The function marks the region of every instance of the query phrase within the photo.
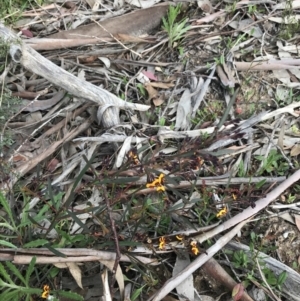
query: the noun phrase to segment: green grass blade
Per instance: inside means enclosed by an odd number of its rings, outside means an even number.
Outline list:
[[[26,272],[25,278],[26,280],[26,284],[24,285],[28,286],[29,280],[31,275],[34,270],[34,268],[36,261],[36,257],[34,256],[31,261]]]
[[[8,274],[5,268],[1,262],[0,265],[0,274],[3,278],[4,279],[9,282],[8,283],[4,282],[0,277],[0,287],[12,287],[10,286],[14,284],[14,283]]]
[[[38,239],[33,241],[32,241],[23,245],[23,248],[31,248],[40,247],[46,245],[48,242],[49,244],[49,241],[45,239]]]
[[[17,248],[18,247],[13,244],[7,241],[1,240],[0,241],[0,245],[2,245],[10,248],[17,249]]]
[[[0,223],[0,227],[2,228],[3,227],[7,228],[12,231],[14,231],[14,228],[6,222],[4,223]]]
[[[8,215],[10,220],[9,222],[11,223],[14,229],[16,229],[16,227],[14,221],[13,215],[8,203],[8,202],[2,193],[0,191],[0,204],[1,204]]]
[[[6,290],[0,294],[0,300],[11,301],[19,301],[21,296],[19,291],[18,290],[14,290],[8,289]]]
[[[6,261],[6,265],[9,270],[17,277],[18,277],[18,278],[26,287],[26,281],[22,274],[19,271],[16,267],[15,265],[8,261],[7,263]]]

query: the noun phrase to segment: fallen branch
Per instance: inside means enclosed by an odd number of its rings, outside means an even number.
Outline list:
[[[261,61],[245,62],[234,62],[235,68],[239,71],[252,71],[273,70],[294,69],[299,69],[299,62],[300,60],[295,59],[291,65],[291,61],[287,61],[284,59],[280,61],[278,60]]]
[[[10,55],[15,63],[20,63],[28,70],[45,78],[57,86],[61,87],[73,95],[77,97],[92,101],[96,103],[100,106],[107,106],[107,107],[103,114],[102,120],[104,127],[111,127],[120,123],[119,118],[119,109],[130,109],[144,111],[148,110],[149,106],[138,104],[128,103],[122,100],[113,94],[86,81],[82,80],[59,67],[41,55],[30,47],[26,45],[13,33],[0,22],[0,36],[6,43],[10,44]]]
[[[219,287],[224,286],[230,290],[231,292],[237,284],[237,283],[223,267],[213,258],[211,258],[203,265],[201,269],[202,271],[205,275],[206,278],[207,276],[212,279],[217,283]],[[253,301],[253,299],[245,292],[243,292],[243,294],[240,298],[239,300],[242,301]]]
[[[116,257],[116,253],[114,252],[103,251],[81,248],[78,249],[58,248],[55,249],[67,257],[62,257],[54,256],[54,254],[46,248],[39,248],[23,249],[19,249],[0,249],[0,261],[11,261],[15,264],[29,264],[31,261],[33,256],[36,256],[36,264],[48,264],[72,262],[79,262],[102,261],[115,261]],[[145,264],[150,264],[155,265],[159,264],[156,259],[152,259],[140,256],[134,256],[137,260]],[[125,255],[121,255],[120,261],[125,262],[129,262],[133,261],[129,257]]]

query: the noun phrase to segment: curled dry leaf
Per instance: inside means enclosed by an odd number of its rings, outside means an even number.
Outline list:
[[[99,60],[103,62],[106,68],[109,69],[111,65],[111,63],[109,59],[105,57],[98,57]]]
[[[233,88],[235,85],[235,80],[232,73],[233,73],[230,67],[228,67],[226,63],[225,63],[221,65],[217,65],[216,70],[221,81],[223,86],[225,87],[229,87]]]
[[[78,265],[74,262],[68,262],[66,263],[57,263],[53,264],[58,268],[61,269],[68,268],[73,277],[77,284],[81,289],[83,289],[82,282],[82,276],[81,271]]]
[[[243,284],[241,283],[239,283],[235,285],[232,291],[232,297],[234,301],[236,301],[240,300],[243,295],[244,291],[244,289],[245,289]]]
[[[18,153],[15,155],[13,155],[13,157],[12,161],[15,163],[19,162],[19,163],[28,161],[29,159],[30,158],[25,156],[25,155]],[[31,154],[30,152],[29,154]]]
[[[153,103],[156,107],[159,106],[164,103],[164,98],[162,96],[158,96],[160,97],[155,98],[151,101],[153,101]]]
[[[144,85],[145,89],[147,90],[148,96],[148,100],[150,101],[158,96],[158,93],[156,89],[154,88],[153,87],[150,83],[148,83]]]

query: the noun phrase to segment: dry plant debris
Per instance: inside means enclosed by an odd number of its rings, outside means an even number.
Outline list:
[[[0,23],[1,94],[0,105],[0,179],[1,195],[0,250],[1,300],[100,300],[154,300],[213,300],[300,300],[300,277],[299,158],[300,153],[299,56],[299,1],[231,1],[201,0],[193,2],[140,1],[118,0],[113,1],[75,0],[27,6],[11,29],[7,24]]]

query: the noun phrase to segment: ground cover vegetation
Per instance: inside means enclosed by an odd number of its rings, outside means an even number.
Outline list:
[[[299,9],[297,1],[203,1],[178,3],[147,1],[134,2],[130,1],[52,1],[4,0],[0,10],[0,58],[1,62],[0,137],[0,300],[149,300],[286,300],[299,300],[300,281],[299,162],[299,52]]]

